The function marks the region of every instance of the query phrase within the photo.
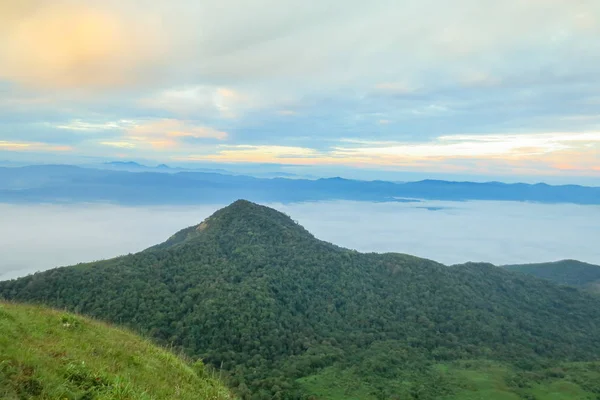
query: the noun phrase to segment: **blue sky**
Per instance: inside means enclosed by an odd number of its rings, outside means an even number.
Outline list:
[[[600,3],[596,0],[533,0],[477,1],[405,0],[365,2],[350,0],[325,0],[317,3],[285,0],[121,1],[20,0],[0,3],[0,160],[78,162],[84,159],[150,160],[172,164],[215,163],[283,164],[326,169],[345,168],[468,175],[574,179],[600,177]]]

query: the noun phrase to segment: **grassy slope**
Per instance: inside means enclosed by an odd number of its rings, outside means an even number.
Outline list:
[[[119,399],[231,399],[228,390],[204,371],[201,364],[192,366],[176,356],[127,331],[81,317],[40,307],[0,303],[0,398],[8,400],[15,399],[96,399],[100,400]]]
[[[424,380],[417,386],[410,380],[391,382],[399,399],[419,391],[424,385],[434,385],[444,381],[452,391],[448,394],[437,398],[445,400],[516,400],[523,399],[552,400],[597,399],[600,392],[600,363],[565,363],[533,371],[518,371],[513,367],[497,362],[477,360],[471,361],[464,360],[455,362],[435,365],[437,377]],[[299,379],[299,383],[310,393],[320,399],[339,400],[375,400],[379,398],[371,382],[362,379],[348,370],[344,370],[334,367],[329,367],[318,374]],[[417,373],[413,379],[420,379]]]

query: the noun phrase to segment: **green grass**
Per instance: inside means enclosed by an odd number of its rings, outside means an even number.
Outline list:
[[[0,398],[5,400],[40,399],[94,400],[209,399],[219,400],[232,398],[228,390],[213,376],[204,369],[201,362],[193,364],[125,330],[75,315],[35,306],[0,303]]]
[[[374,390],[368,383],[360,379],[350,370],[341,370],[335,367],[330,367],[325,369],[318,374],[302,378],[297,381],[301,387],[318,399],[345,400],[371,400],[376,398],[373,392]]]
[[[490,362],[479,361],[471,362],[455,363],[447,366],[449,373],[454,375],[460,383],[454,395],[445,398],[448,400],[519,400],[521,397],[507,384],[506,379],[509,369],[501,364]]]
[[[508,365],[489,361],[463,361],[450,364],[448,368],[449,372],[458,378],[461,387],[457,388],[456,393],[443,399],[446,400],[517,400],[521,399],[530,400],[585,400],[597,399],[599,394],[596,382],[600,382],[600,371],[598,363],[564,363],[559,366],[533,371],[518,371]]]
[[[590,400],[600,398],[600,363],[564,363],[560,366],[532,371],[521,371],[503,363],[482,360],[462,361],[431,366],[432,374],[406,373],[403,379],[385,382],[390,386],[381,391],[381,386],[367,377],[362,376],[353,369],[342,369],[338,367],[329,367],[317,374],[302,378],[297,381],[305,390],[319,400],[346,400],[407,399],[415,398],[424,399],[459,400]],[[441,388],[452,391],[447,395],[440,395],[426,389],[436,384]]]

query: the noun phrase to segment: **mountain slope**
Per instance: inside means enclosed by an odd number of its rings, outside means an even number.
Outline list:
[[[192,367],[181,359],[126,331],[111,327],[82,317],[38,307],[4,303],[0,303],[0,398],[7,400],[16,399],[145,399],[232,399],[227,390],[216,380],[207,376],[200,363]]]
[[[555,262],[517,265],[507,265],[503,267],[509,270],[524,273],[561,284],[575,286],[596,292],[600,291],[600,266],[574,260],[564,260]]]
[[[401,254],[363,254],[320,241],[281,212],[245,201],[237,201],[195,226],[180,231],[165,242],[140,253],[99,262],[52,270],[0,284],[0,295],[8,299],[41,302],[128,325],[164,343],[173,344],[189,354],[228,371],[230,384],[246,399],[299,398],[319,390],[306,379],[341,374],[369,389],[369,397],[438,398],[455,392],[465,385],[439,371],[438,364],[476,359],[497,360],[510,371],[514,368],[533,371],[569,361],[591,361],[600,359],[600,300],[579,291],[486,264],[470,264],[448,267],[432,261]]]

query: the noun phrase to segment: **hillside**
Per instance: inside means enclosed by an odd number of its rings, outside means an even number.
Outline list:
[[[0,303],[0,398],[5,400],[18,399],[126,399],[130,400],[171,399],[232,399],[227,389],[203,369],[201,363],[190,365],[176,356],[127,331],[71,314],[34,306]]]
[[[492,390],[506,393],[506,400],[526,396],[544,399],[543,393],[553,393],[567,387],[579,393],[600,393],[597,364],[572,364],[600,360],[600,299],[567,287],[486,264],[469,264],[447,267],[438,263],[402,254],[363,254],[318,240],[289,217],[277,211],[245,201],[236,201],[199,224],[182,230],[163,243],[142,252],[105,261],[56,269],[0,284],[0,295],[7,299],[41,302],[123,324],[223,369],[231,386],[245,399],[301,399],[315,393],[320,399],[396,399],[468,398],[460,394]],[[490,387],[479,387],[484,380]]]
[[[563,260],[555,262],[504,266],[507,269],[528,274],[560,284],[575,286],[595,292],[600,292],[600,266],[586,263],[574,260]]]

